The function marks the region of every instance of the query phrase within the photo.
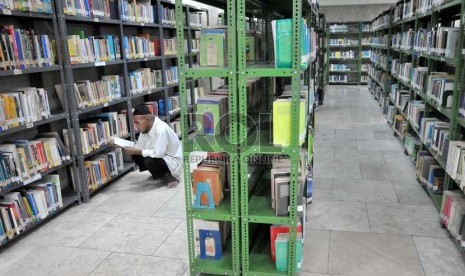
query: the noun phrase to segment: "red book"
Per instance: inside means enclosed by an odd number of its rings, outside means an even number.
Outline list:
[[[289,226],[275,225],[270,227],[271,251],[271,257],[273,262],[276,262],[275,239],[276,240],[277,235],[281,233],[289,233]],[[298,233],[302,233],[302,226],[300,225],[298,226],[297,227],[297,231]]]
[[[46,157],[45,148],[43,143],[41,140],[40,142],[38,141],[36,145],[38,153],[39,153],[40,160],[40,164],[42,167],[44,163],[45,165],[41,171],[44,172],[46,172],[48,169],[48,161]]]
[[[20,62],[17,45],[15,37],[14,28],[14,26],[13,25],[9,25],[8,27],[7,25],[8,31],[8,33],[10,37],[10,41],[11,40],[14,52],[14,56],[16,63],[16,68],[20,68]]]
[[[159,39],[157,39],[153,41],[154,43],[155,55],[157,56],[161,56],[160,47],[160,43]]]

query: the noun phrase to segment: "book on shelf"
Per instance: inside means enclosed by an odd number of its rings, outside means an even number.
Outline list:
[[[280,19],[278,20],[274,20],[271,22],[272,26],[273,37],[275,57],[275,68],[292,68],[292,47],[293,49],[292,40],[292,19]],[[301,21],[301,34],[300,32],[301,46],[300,50],[301,58],[301,62],[300,67],[303,69],[307,67],[310,63],[310,59],[315,49],[311,49],[311,45],[315,45],[316,41],[311,42],[312,36],[312,32],[307,25],[306,21],[303,18]]]
[[[285,146],[289,146],[291,143],[291,127],[292,123],[291,112],[291,98],[287,97],[279,98],[273,102],[273,126],[273,144],[278,145]],[[298,140],[299,145],[303,145],[305,138],[305,134],[307,126],[307,109],[307,99],[300,99],[299,117],[299,121],[298,132],[299,133]]]
[[[129,86],[130,94],[133,95],[154,90],[155,89],[163,87],[162,70],[154,70],[150,68],[141,68],[136,70],[129,72],[128,77],[129,75]]]
[[[152,2],[148,1],[149,2],[139,1],[140,2],[123,0],[118,3],[120,3],[120,16],[122,21],[134,22],[147,23],[156,23],[158,20],[158,6],[149,4]]]
[[[212,28],[202,29],[200,37],[200,66],[213,66],[220,67],[228,65],[227,37],[227,31],[225,27],[220,27],[218,28]]]
[[[346,51],[331,51],[330,56],[330,58],[356,58],[356,51],[350,50]]]
[[[91,18],[117,19],[116,0],[81,0],[77,1],[67,0],[63,2],[64,8],[64,14],[67,15],[77,16]]]
[[[347,83],[348,81],[348,76],[346,75],[329,75],[329,80],[330,82],[339,83]]]
[[[177,135],[179,137],[181,137],[182,133],[182,129],[181,120],[177,120],[170,122],[170,124],[169,125]]]
[[[199,98],[201,97],[205,97],[206,95],[206,93],[204,87],[200,86],[198,87],[194,87],[193,91],[191,91],[191,89],[188,85],[188,87],[186,90],[188,105],[196,104]]]
[[[418,131],[420,130],[420,125],[424,115],[425,111],[425,103],[421,100],[412,100],[408,102],[407,112],[407,116],[410,121],[415,129]]]
[[[121,54],[120,37],[113,35],[91,36],[85,38],[84,31],[78,31],[77,34],[72,35],[68,35],[67,42],[71,64],[78,64],[108,62],[119,60],[122,58]]]
[[[447,152],[443,149],[447,149],[449,144],[450,124],[447,122],[440,121],[439,119],[433,117],[431,118],[424,118],[421,120],[420,137],[426,147],[427,147],[432,151],[439,157],[447,157]]]
[[[445,191],[444,199],[442,202],[440,213],[441,223],[450,233],[454,239],[458,244],[460,248],[465,249],[465,197],[463,191],[454,190],[456,191]]]
[[[245,43],[246,51],[246,60],[249,61],[258,61],[262,59],[262,54],[261,56],[262,48],[262,34],[255,31],[247,31],[246,34],[246,39]]]
[[[16,140],[0,145],[0,190],[7,188],[16,183],[29,184],[40,179],[41,174],[61,165],[70,159],[69,150],[61,140],[57,133],[44,133],[33,140]]]
[[[220,260],[223,256],[223,250],[231,229],[230,223],[222,221],[208,221],[195,219],[193,220],[194,228],[194,240],[195,256],[201,259],[214,260]]]
[[[34,12],[50,14],[53,12],[52,5],[52,1],[48,0],[38,0],[34,1],[28,0],[19,1],[7,0],[2,0],[4,1],[0,1],[0,9],[5,10],[14,10],[28,12]]]
[[[270,227],[270,238],[271,252],[271,256],[272,262],[276,262],[276,239],[279,234],[284,234],[289,233],[289,226],[281,225],[273,225],[271,226]],[[299,225],[297,227],[297,233],[301,234],[302,236],[303,227],[302,229],[302,225],[299,221]]]
[[[196,117],[197,129],[199,130],[199,134],[204,135],[218,135],[224,132],[228,123],[228,118],[227,114],[228,108],[228,96],[207,95],[209,96],[199,98],[197,102],[197,107]]]
[[[289,238],[289,233],[281,233],[277,235],[275,242],[276,258],[276,270],[280,272],[287,272],[289,268],[288,267],[288,250],[289,242],[290,236]],[[296,259],[297,267],[296,271],[299,272],[302,270],[303,258],[303,242],[302,233],[297,233],[296,238]]]
[[[84,165],[86,174],[86,182],[89,190],[94,191],[103,185],[107,183],[117,176],[124,170],[124,166],[123,153],[121,148],[116,148],[106,152],[93,157],[89,160],[84,161]]]
[[[189,15],[189,21],[190,27],[192,27],[201,28],[204,24],[204,16],[203,18],[204,13],[200,12],[190,12]]]
[[[206,206],[213,205],[218,207],[222,201],[224,197],[224,189],[227,177],[226,172],[226,164],[220,161],[216,162],[201,162],[197,167],[192,173],[192,183],[193,189],[194,201],[199,201],[200,206]],[[197,198],[197,192],[199,183],[205,184],[205,183],[209,186],[207,187],[203,186],[200,191],[204,191],[200,194],[200,199]],[[202,190],[208,188],[207,191]]]
[[[73,88],[73,95],[76,99],[78,104],[78,109],[83,109],[89,107],[107,103],[121,98],[121,94],[123,90],[122,86],[124,82],[121,76],[115,75],[109,75],[105,76],[101,76],[101,80],[97,81],[85,80],[79,81],[74,83]],[[64,94],[61,84],[55,85],[55,89],[60,100],[63,105],[63,92]]]
[[[53,66],[57,64],[56,57],[56,52],[55,41],[48,35],[37,35],[33,29],[15,29],[14,25],[2,25],[0,36],[1,40],[0,55],[0,70],[6,70],[23,69],[43,67]]]
[[[427,151],[419,151],[417,155],[416,171],[421,183],[425,185],[433,192],[441,192],[444,188],[445,173],[441,166],[437,162],[435,158]]]
[[[333,24],[329,26],[329,32],[334,33],[344,33],[349,31],[349,29],[347,25],[345,24]]]
[[[177,39],[175,38],[165,38],[164,40],[163,38],[163,43],[164,55],[177,55],[177,45],[176,43]],[[188,49],[187,44],[185,47],[186,51]]]
[[[25,231],[31,225],[44,219],[52,213],[63,207],[60,179],[59,175],[51,174],[45,177],[39,182],[21,188],[17,191],[7,193],[0,196],[0,244],[15,237]]]
[[[0,94],[0,132],[2,131],[49,118],[51,114],[47,91],[42,88],[30,87],[18,87],[16,88],[10,89],[10,92]]]

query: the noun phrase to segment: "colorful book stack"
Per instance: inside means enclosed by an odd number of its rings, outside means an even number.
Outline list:
[[[107,76],[102,76],[100,81],[96,81],[84,80],[74,83],[74,96],[76,97],[79,109],[83,109],[87,107],[93,106],[110,102],[121,98],[121,94],[123,90],[123,80],[121,76],[115,75],[109,75]],[[55,85],[55,89],[62,104],[63,104],[63,91],[60,84]]]
[[[27,69],[27,68],[44,67],[56,65],[56,56],[55,41],[51,39],[48,35],[38,35],[31,29],[15,29],[13,25],[3,25],[0,34],[1,41],[0,54],[0,70]]]
[[[441,223],[450,233],[453,237],[455,241],[459,244],[460,248],[465,249],[465,194],[461,191],[445,191],[445,199],[442,204],[440,213],[441,217]]]
[[[192,12],[190,13],[189,14],[190,18],[189,23],[190,21],[190,27],[192,27],[201,28],[203,25],[203,13],[196,13]]]
[[[346,75],[329,75],[329,81],[335,83],[347,83],[348,81],[348,76]]]
[[[163,87],[162,70],[153,70],[150,68],[141,68],[134,71],[129,72],[129,87],[131,95],[133,95],[153,90],[159,88]]]
[[[111,35],[96,36],[84,37],[84,30],[75,35],[68,35],[68,46],[71,64],[74,64],[108,62],[122,59],[121,58],[121,50],[119,37]]]
[[[465,181],[462,181],[464,177],[463,175],[465,171],[463,167],[465,163],[465,142],[461,141],[450,141],[448,145],[448,149],[447,160],[446,170],[450,177],[455,180],[455,181],[459,186],[462,190],[465,186]]]
[[[0,9],[5,10],[13,10],[29,12],[47,13],[48,14],[52,13],[52,1],[48,0],[37,0],[33,1],[29,0],[16,1],[10,0],[1,0],[0,3]]]
[[[208,96],[199,98],[197,101],[197,109],[196,116],[197,128],[200,135],[219,135],[224,132],[228,123],[227,112],[228,111],[227,104],[228,96],[216,96],[210,95]]]
[[[408,104],[407,112],[407,116],[409,120],[415,129],[415,130],[419,131],[424,114],[425,110],[425,103],[421,100],[411,100]]]
[[[122,149],[120,147],[115,149],[96,156],[89,160],[85,160],[86,179],[88,187],[90,191],[94,191],[103,185],[107,183],[116,176],[122,171],[124,170],[124,165]]]
[[[84,154],[88,154],[110,143],[113,137],[122,137],[128,134],[129,132],[127,124],[127,115],[123,113],[119,114],[115,112],[111,112],[107,113],[102,113],[98,115],[92,116],[85,121],[81,122],[79,131],[80,131],[82,146],[82,150]],[[73,137],[69,136],[68,132],[65,128],[63,132],[67,146],[71,145]]]
[[[202,161],[192,173],[192,189],[194,197],[194,208],[205,208],[207,207],[212,208],[218,207],[221,203],[225,196],[224,191],[228,186],[227,179],[227,164],[222,159],[212,158],[208,158]]]
[[[450,124],[447,122],[443,122],[436,118],[424,118],[421,120],[420,133],[420,137],[425,146],[435,153],[439,158],[447,157],[448,152],[450,129]]]
[[[64,14],[69,15],[84,17],[92,18],[96,18],[117,19],[116,0],[80,0],[76,1],[72,0],[65,0],[63,4],[64,4]]]
[[[43,88],[27,87],[20,87],[11,89],[11,92],[0,94],[0,132],[4,130],[14,128],[18,126],[35,122],[45,119],[51,116],[51,114],[48,97],[48,93]]]
[[[351,50],[347,51],[332,51],[330,54],[330,58],[356,58],[355,51]]]
[[[8,193],[1,196],[0,201],[0,245],[20,234],[33,224],[42,220],[63,206],[60,181],[59,175],[51,174],[43,177],[41,181],[30,185],[18,191]]]
[[[288,267],[287,263],[288,261],[288,254],[289,232],[289,227],[280,225],[271,225],[270,230],[271,258],[274,263],[275,261],[276,270],[282,272],[288,272]],[[298,272],[302,270],[303,258],[303,240],[302,225],[297,226],[297,237],[296,235],[297,243],[296,255],[297,261],[297,270]]]
[[[136,36],[130,36],[132,37],[125,36],[123,40],[123,50],[127,59],[137,59],[153,57],[160,55],[159,48],[159,39],[150,39],[149,34],[140,34]]]
[[[138,3],[134,0],[133,2],[124,0],[120,2],[120,15],[122,21],[137,22],[146,23],[156,23],[158,20],[157,15],[157,11],[158,7],[156,6],[150,5],[150,1],[146,2]]]
[[[54,132],[43,133],[33,140],[19,140],[13,141],[0,145],[0,190],[6,188],[15,183],[21,183],[28,184],[40,179],[41,174],[70,160],[69,148],[64,145],[60,136]]]

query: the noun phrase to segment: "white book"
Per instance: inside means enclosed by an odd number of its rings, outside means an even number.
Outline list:
[[[133,147],[135,146],[135,142],[134,142],[127,140],[116,137],[115,136],[112,140],[113,144],[114,144],[121,147]]]

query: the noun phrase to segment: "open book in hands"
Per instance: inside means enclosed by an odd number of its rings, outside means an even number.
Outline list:
[[[112,138],[112,144],[116,146],[118,146],[122,148],[129,147],[134,147],[135,145],[135,143],[131,141],[123,139],[117,137],[113,137],[115,138]]]

